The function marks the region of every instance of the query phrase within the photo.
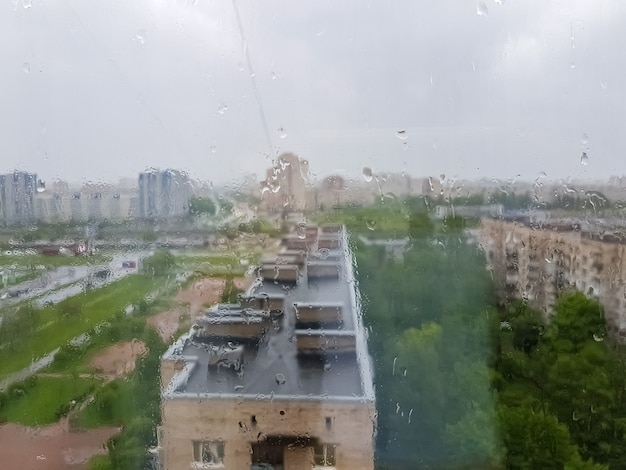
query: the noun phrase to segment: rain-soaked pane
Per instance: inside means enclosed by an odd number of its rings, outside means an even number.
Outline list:
[[[622,469],[626,464],[626,259],[626,186],[623,159],[626,85],[622,68],[626,11],[618,0],[560,1],[309,2],[213,0],[51,2],[14,0],[0,4],[3,90],[0,117],[0,469],[88,469],[379,470]]]

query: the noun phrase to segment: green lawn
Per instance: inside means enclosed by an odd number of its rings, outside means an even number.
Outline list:
[[[87,470],[114,470],[113,464],[112,464],[108,455],[94,455],[89,461],[87,465]]]
[[[94,379],[87,379],[72,377],[38,377],[31,387],[18,385],[10,388],[11,399],[0,412],[7,421],[32,426],[49,424],[58,421],[59,417],[68,414],[71,400],[81,401],[99,385],[99,381]]]
[[[138,407],[133,392],[134,388],[132,380],[116,380],[106,384],[98,390],[95,396],[95,400],[86,407],[78,416],[78,422],[81,427],[88,428],[95,428],[108,425],[115,426],[121,425],[130,417],[138,414]]]
[[[34,358],[39,358],[66,343],[71,339],[89,330],[102,321],[109,320],[128,305],[138,303],[161,283],[160,279],[137,274],[127,276],[105,287],[70,298],[56,305],[45,308],[40,311],[35,325],[30,325],[21,337],[8,348],[0,349],[0,378],[28,366]]]
[[[409,218],[407,208],[398,203],[390,203],[386,205],[376,205],[365,207],[348,207],[318,214],[313,217],[314,221],[321,224],[328,223],[343,223],[350,232],[364,235],[370,238],[401,238],[407,236],[409,227]]]
[[[209,253],[211,252],[202,253],[194,252],[177,256],[177,263],[183,270],[194,271],[200,273],[206,277],[242,276],[247,271],[248,267],[257,263],[260,257],[258,253],[245,252],[245,253],[227,255],[222,253]],[[248,265],[242,265],[240,260],[244,259],[248,261]]]

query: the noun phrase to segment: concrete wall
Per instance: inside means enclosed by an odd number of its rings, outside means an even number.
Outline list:
[[[374,433],[376,421],[374,404],[353,402],[278,400],[244,398],[235,399],[177,398],[164,400],[162,435],[163,468],[169,470],[188,470],[192,468],[193,452],[192,441],[197,440],[222,440],[225,444],[224,468],[228,470],[249,470],[251,463],[251,444],[266,436],[295,436],[315,438],[321,443],[336,444],[336,470],[373,470]],[[304,449],[291,449],[284,452],[284,470],[311,469],[312,463],[303,462],[301,458],[311,459],[312,447]],[[332,426],[329,431],[326,422],[327,417],[331,418]]]

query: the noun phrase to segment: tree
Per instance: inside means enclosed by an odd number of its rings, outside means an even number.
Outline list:
[[[538,403],[532,400],[528,400],[520,407],[513,408],[506,406],[499,407],[499,420],[502,426],[501,433],[506,454],[505,463],[506,468],[512,470],[549,469],[560,470],[564,469],[591,470],[601,470],[607,467],[587,462],[583,462],[576,447],[571,441],[568,428],[553,415],[546,413]]]
[[[531,309],[526,301],[522,301],[513,309],[510,324],[513,335],[513,346],[517,349],[522,351],[527,355],[531,353],[537,346],[544,328],[544,323],[540,313],[535,310]]]
[[[197,215],[204,214],[212,216],[216,214],[216,207],[214,201],[209,198],[195,197],[190,199],[189,204],[189,213],[192,215]]]
[[[166,250],[159,250],[151,256],[143,261],[143,269],[144,273],[154,276],[162,276],[170,274],[176,265],[176,258],[172,253]]]
[[[434,232],[434,226],[427,213],[423,212],[412,212],[409,217],[409,236],[413,239],[421,239],[428,238],[432,236]]]
[[[602,341],[606,335],[606,323],[602,307],[597,301],[589,299],[579,292],[562,295],[557,301],[554,308],[555,312],[551,319],[550,325],[547,330],[546,335],[549,339],[553,348],[558,352],[577,352],[590,340]]]

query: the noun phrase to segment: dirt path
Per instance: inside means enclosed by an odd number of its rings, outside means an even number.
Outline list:
[[[97,374],[104,376],[109,380],[113,380],[131,373],[135,368],[137,358],[145,354],[147,351],[146,345],[140,340],[134,339],[131,341],[117,343],[101,351],[91,359],[91,365]]]
[[[177,297],[179,303],[189,305],[189,313],[193,318],[199,313],[204,310],[205,306],[210,305],[220,300],[225,284],[225,280],[217,278],[206,278],[194,282],[191,286],[184,290],[180,291]]]
[[[94,455],[106,453],[106,443],[111,437],[120,432],[120,429],[112,427],[103,427],[83,432],[69,432],[67,418],[60,422],[49,426],[33,428],[9,423],[0,426],[0,464],[1,468],[27,470],[33,469],[60,470],[84,470],[87,462]]]

